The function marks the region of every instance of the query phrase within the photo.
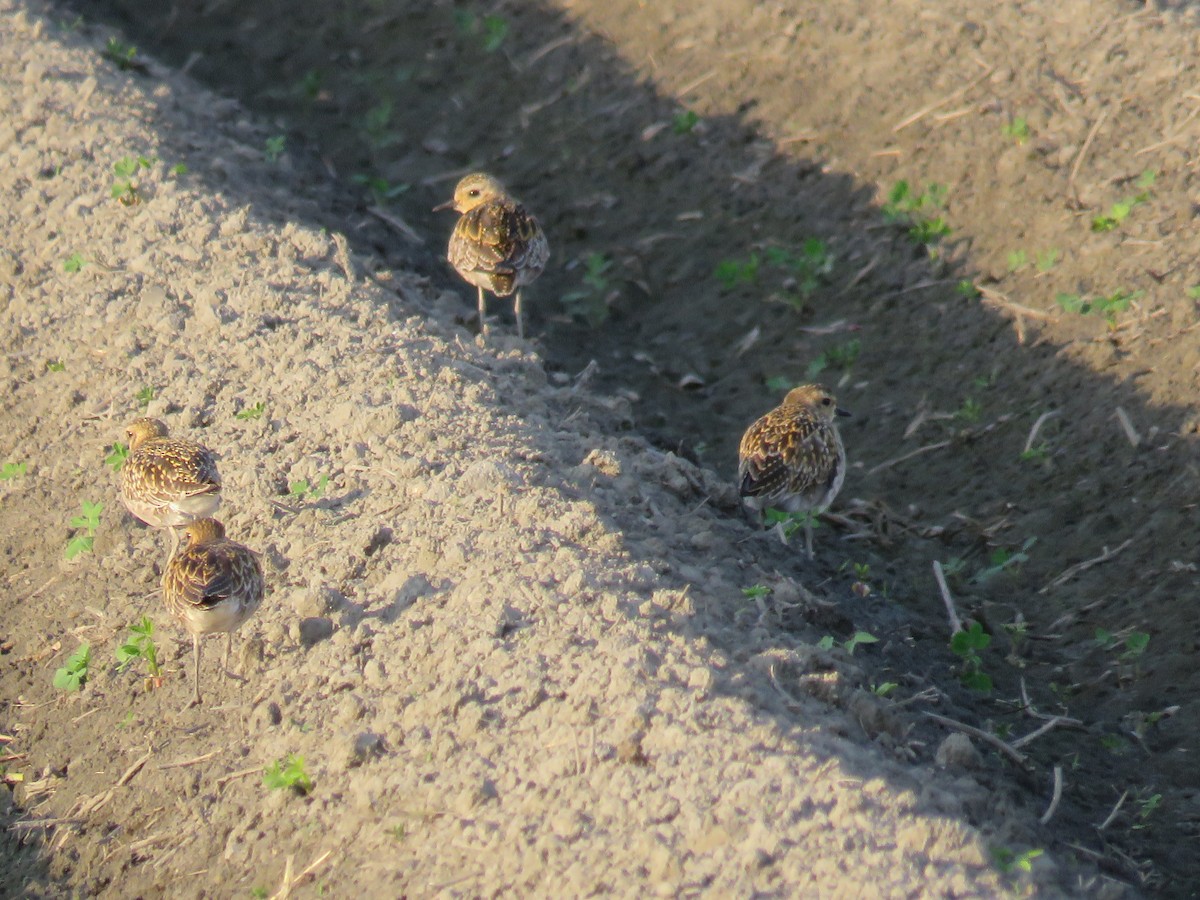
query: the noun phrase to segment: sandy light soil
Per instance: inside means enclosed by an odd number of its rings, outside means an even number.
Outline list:
[[[249,3],[175,7],[118,0],[106,6],[124,33],[61,6],[0,1],[3,376],[0,517],[5,603],[0,631],[6,894],[343,896],[366,885],[399,895],[769,894],[799,896],[1195,895],[1196,792],[1194,453],[1194,199],[1196,32],[1188,15],[1114,3],[997,7],[985,20],[970,4],[563,3],[503,6]],[[220,452],[229,532],[264,554],[268,602],[237,642],[236,679],[218,676],[216,640],[206,657],[206,706],[190,709],[190,645],[154,596],[168,541],[123,513],[107,458],[130,418],[148,412]],[[730,477],[741,428],[812,371],[857,414],[845,431],[853,467],[813,565],[739,516]],[[501,173],[543,218],[556,256],[531,295],[533,342],[474,338],[473,299],[438,260],[451,221],[428,213],[465,168],[482,165]],[[932,561],[942,562],[959,615],[991,638],[975,667],[954,655]],[[166,670],[160,687],[114,657],[141,615],[152,617]],[[265,786],[263,769],[290,754],[303,755],[313,788],[306,796]],[[64,559],[82,503],[104,503],[91,551]],[[53,674],[83,642],[93,653],[82,691],[56,691]],[[915,242],[909,227],[941,217],[946,231]],[[152,59],[148,50],[203,79],[226,100]],[[961,682],[978,668],[995,682],[987,692]]]

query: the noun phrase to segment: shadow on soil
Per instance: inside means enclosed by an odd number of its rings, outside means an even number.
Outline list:
[[[382,266],[412,265],[454,285],[440,258],[452,220],[429,212],[463,172],[479,167],[499,174],[540,217],[553,245],[551,267],[530,292],[532,329],[552,371],[573,374],[598,361],[597,388],[632,399],[637,430],[663,446],[732,477],[738,437],[745,425],[816,368],[856,415],[844,433],[854,467],[836,509],[846,520],[819,530],[816,566],[761,539],[736,549],[837,603],[827,620],[780,612],[774,619],[810,640],[872,630],[885,640],[860,650],[877,681],[899,682],[897,697],[936,687],[939,712],[1013,739],[1040,726],[1021,702],[1021,682],[1037,711],[1077,718],[1081,726],[1055,728],[1024,747],[1034,776],[1020,774],[1016,800],[1039,813],[1049,800],[1052,768],[1063,766],[1067,790],[1044,843],[1065,856],[1074,842],[1116,875],[1171,893],[1200,879],[1194,836],[1200,777],[1184,751],[1200,724],[1196,623],[1178,601],[1194,591],[1193,450],[1174,424],[1131,445],[1112,422],[1118,406],[1135,422],[1184,422],[1188,409],[1150,406],[1135,386],[1102,374],[1117,349],[1097,340],[1094,371],[1064,360],[1032,323],[1021,345],[1009,320],[956,287],[973,276],[968,246],[947,239],[932,253],[879,211],[873,186],[823,168],[821,160],[783,154],[758,134],[752,103],[730,116],[695,119],[681,102],[661,94],[607,42],[576,27],[559,11],[532,3],[498,16],[447,4],[300,4],[251,0],[192,5],[110,0],[101,7],[132,41],[272,121],[298,157],[307,143],[353,188],[339,230]],[[989,695],[959,685],[960,661],[948,651],[946,616],[929,568],[934,559],[946,564],[961,613],[993,636],[980,665],[996,682]],[[388,228],[367,207],[386,207],[426,240],[421,247]],[[917,717],[910,738],[934,747],[945,732]],[[206,179],[206,162],[175,148],[194,178]],[[1120,554],[1056,581],[1073,564],[1102,556],[1106,548]],[[1125,791],[1125,809],[1103,834],[1095,830]],[[1141,656],[1122,641],[1133,631],[1151,635]],[[1018,770],[987,749],[992,773]],[[1023,453],[1032,425],[1049,411],[1029,452]],[[463,286],[462,316],[470,317],[474,296]],[[1097,627],[1118,636],[1105,646],[1094,639]],[[872,586],[869,597],[851,593],[854,581]]]

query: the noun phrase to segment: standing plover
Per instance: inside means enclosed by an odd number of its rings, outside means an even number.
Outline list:
[[[178,545],[177,527],[215,513],[221,504],[221,481],[213,453],[194,441],[168,437],[168,427],[158,419],[140,418],[133,421],[126,430],[130,454],[121,469],[121,498],[131,514],[152,527],[171,529],[173,554]]]
[[[452,208],[461,214],[452,234],[448,248],[448,260],[458,273],[478,290],[478,308],[481,332],[487,334],[485,312],[485,289],[500,297],[515,296],[514,312],[516,317],[519,337],[523,338],[522,287],[533,282],[544,271],[549,255],[548,242],[537,220],[493,177],[484,173],[473,173],[459,180],[451,200],[434,208],[438,210]]]
[[[807,513],[810,518],[805,521],[806,551],[812,559],[812,518],[830,505],[843,484],[846,466],[845,451],[835,423],[835,416],[850,414],[838,407],[835,399],[822,385],[808,384],[791,389],[780,405],[757,420],[745,432],[739,447],[739,492],[749,505],[762,509],[773,506],[790,513]]]
[[[187,525],[184,545],[168,561],[162,580],[163,598],[169,610],[192,635],[194,648],[194,704],[200,704],[199,680],[202,636],[222,632],[227,634],[225,666],[227,672],[233,634],[260,606],[264,593],[264,577],[257,555],[245,546],[226,538],[223,524],[213,518],[202,518]]]

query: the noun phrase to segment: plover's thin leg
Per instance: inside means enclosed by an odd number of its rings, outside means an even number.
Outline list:
[[[229,663],[230,659],[232,644],[232,630],[227,635],[226,647],[223,665],[226,679],[230,677]]]
[[[814,560],[813,547],[813,537],[812,516],[811,512],[805,522],[805,535],[807,555],[809,561]]]
[[[201,652],[200,637],[197,633],[193,635],[194,651],[194,697],[192,705],[200,705],[201,699],[199,684],[200,676],[200,668]]]
[[[483,287],[478,287],[478,313],[480,324],[480,329],[482,335],[488,335],[488,327],[486,321],[486,306],[485,293]]]
[[[518,289],[515,296],[514,310],[516,319],[519,339],[524,339],[522,308],[522,291]]]
[[[177,529],[173,525],[169,529],[171,536],[171,548],[168,555],[168,561],[174,557],[179,545],[179,538]]]

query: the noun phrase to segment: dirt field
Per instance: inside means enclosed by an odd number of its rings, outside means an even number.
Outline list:
[[[4,366],[0,463],[28,463],[0,486],[6,601],[0,644],[8,774],[5,891],[222,896],[260,889],[340,896],[366,883],[402,894],[725,894],[959,896],[1003,893],[1194,896],[1200,891],[1196,592],[1197,244],[1200,39],[1195,12],[1130,4],[812,3],[307,4],[110,2],[81,9],[5,2],[3,26]],[[167,541],[124,515],[105,456],[142,408],[221,451],[229,531],[264,553],[272,590],[238,660],[246,682],[221,681],[210,649],[205,709],[186,709],[191,649],[153,597]],[[814,376],[837,388],[852,469],[811,564],[739,516],[731,484],[741,430],[794,384]],[[474,342],[473,297],[440,260],[453,218],[428,212],[471,167],[499,174],[539,216],[552,242],[551,267],[529,293],[531,343],[518,343],[504,314],[487,345]],[[154,618],[168,667],[161,689],[117,668],[113,653],[142,613]],[[290,752],[304,755],[315,787],[305,799],[263,787],[262,768]],[[945,569],[955,614],[991,638],[972,660],[956,655],[934,561]],[[82,641],[93,646],[92,675],[80,693],[56,692],[50,680]],[[105,503],[92,552],[62,560],[83,500]],[[124,204],[113,163],[143,154]],[[329,476],[319,497],[290,491]]]

